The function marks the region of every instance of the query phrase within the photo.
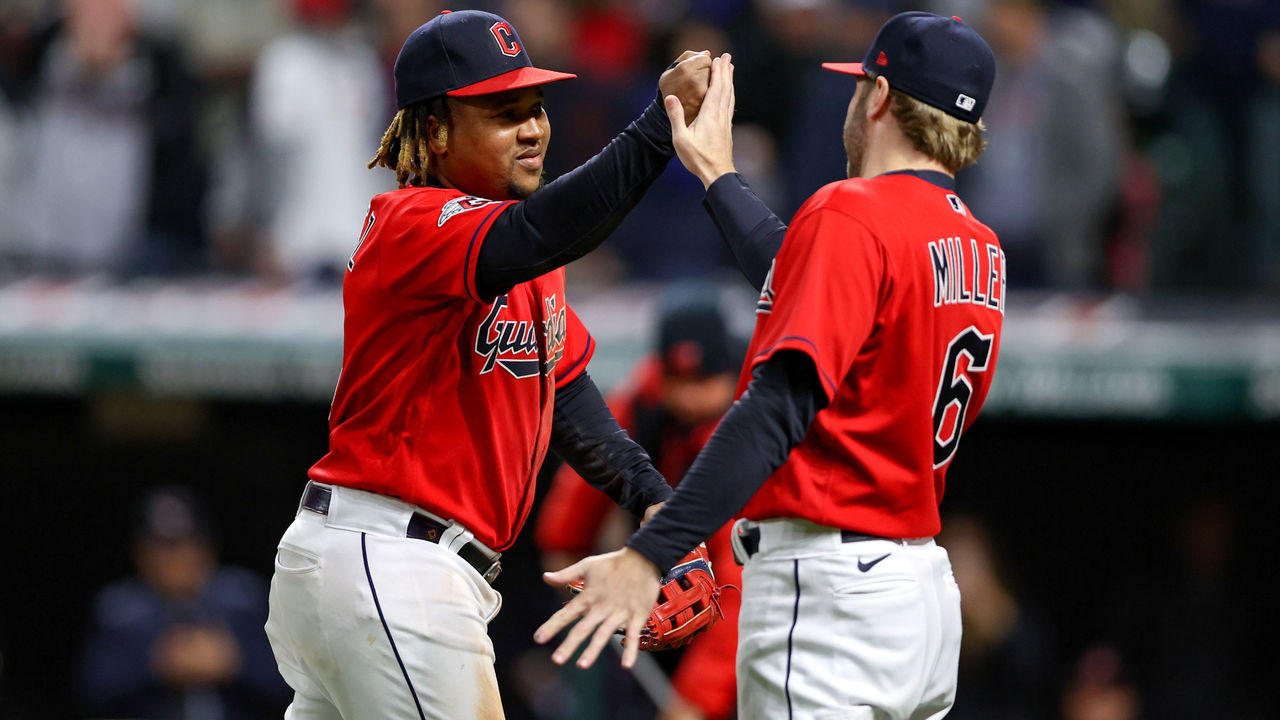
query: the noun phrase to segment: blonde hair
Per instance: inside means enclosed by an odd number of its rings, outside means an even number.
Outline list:
[[[449,106],[443,95],[407,106],[397,112],[383,136],[378,151],[366,167],[371,169],[382,166],[395,172],[399,188],[411,186],[421,187],[426,185],[431,172],[431,155],[428,136],[429,118],[434,116],[442,126],[447,127],[449,122]]]
[[[982,121],[971,123],[957,118],[914,98],[899,90],[890,88],[891,100],[890,109],[902,132],[910,141],[915,149],[942,164],[953,174],[963,168],[976,162],[987,145],[983,135],[986,129]]]

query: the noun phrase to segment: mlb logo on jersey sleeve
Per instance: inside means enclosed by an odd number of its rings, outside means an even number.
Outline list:
[[[967,215],[967,211],[961,200],[955,194],[947,194],[946,197],[952,209],[957,213],[963,215]]]
[[[441,210],[437,225],[438,227],[442,227],[449,219],[461,213],[477,209],[500,201],[468,196],[455,198],[445,203]]]

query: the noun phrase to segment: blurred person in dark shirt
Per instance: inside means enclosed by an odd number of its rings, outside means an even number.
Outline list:
[[[732,404],[745,345],[733,335],[710,287],[692,283],[673,286],[661,299],[652,352],[640,360],[630,377],[607,400],[620,425],[646,450],[663,477],[674,479],[682,477]],[[695,642],[677,652],[653,654],[660,667],[670,675],[673,690],[664,707],[656,708],[629,673],[609,667],[606,683],[614,720],[639,720],[656,716],[663,720],[724,720],[733,716],[736,703],[735,663],[740,596],[734,592],[722,595],[719,602],[725,617]],[[536,537],[546,570],[560,569],[606,547],[617,547],[639,525],[614,505],[605,494],[588,485],[567,465],[561,466],[537,514]],[[730,524],[726,524],[706,542],[717,582],[741,587],[741,568],[733,559]]]
[[[1252,160],[1246,181],[1249,188],[1253,219],[1252,235],[1257,238],[1257,250],[1261,260],[1258,264],[1259,280],[1264,288],[1273,294],[1280,293],[1280,201],[1280,131],[1280,3],[1273,3],[1267,7],[1256,43],[1256,59],[1259,81],[1256,95],[1253,100],[1250,121],[1251,152],[1247,156]]]
[[[267,617],[267,588],[264,581],[247,570],[219,565],[213,547],[212,530],[202,508],[187,490],[168,486],[151,491],[138,505],[132,552],[138,575],[105,586],[95,600],[90,636],[83,650],[79,672],[79,685],[83,708],[94,716],[148,718],[154,720],[250,720],[281,717],[290,693],[279,675],[263,627]]]
[[[1274,648],[1269,645],[1270,608],[1251,587],[1256,583],[1247,563],[1241,563],[1239,510],[1232,500],[1209,493],[1187,499],[1169,524],[1171,557],[1154,556],[1151,563],[1123,581],[1106,609],[1106,642],[1122,656],[1132,681],[1142,695],[1143,717],[1164,720],[1270,717],[1266,701],[1270,680],[1256,670],[1273,661]]]
[[[1119,81],[1120,35],[1107,19],[1088,9],[1057,5],[1047,0],[993,0],[979,22],[995,53],[998,68],[989,111],[984,115],[990,145],[981,163],[958,174],[957,183],[974,212],[998,233],[1008,257],[1009,284],[1075,291],[1100,289],[1105,283],[1105,242],[1110,222],[1119,201],[1120,164],[1126,148]]]
[[[1130,11],[1125,18],[1141,17],[1164,45],[1165,57],[1149,69],[1162,65],[1160,91],[1146,107],[1130,108],[1137,139],[1157,170],[1161,198],[1156,225],[1150,234],[1150,285],[1158,291],[1239,291],[1280,278],[1280,218],[1275,200],[1280,184],[1280,60],[1272,42],[1280,33],[1280,4],[1273,0],[1160,0],[1149,18]],[[1122,6],[1141,6],[1133,0],[1126,0]]]
[[[944,520],[940,542],[945,543],[964,602],[961,607],[963,630],[959,670],[960,688],[955,705],[948,717],[954,720],[1048,720],[1054,717],[1054,698],[1052,679],[1055,673],[1052,641],[1046,620],[1018,592],[1008,577],[1005,563],[990,529],[979,517],[967,515],[952,515]]]

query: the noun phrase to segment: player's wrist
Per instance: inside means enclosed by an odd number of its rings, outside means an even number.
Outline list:
[[[633,123],[637,130],[665,154],[674,155],[675,150],[671,135],[671,123],[664,106],[664,97],[660,92]]]
[[[698,175],[704,186],[704,190],[709,190],[711,185],[724,176],[736,174],[737,170],[732,163],[725,165],[719,165],[709,168]]]
[[[619,557],[627,563],[636,567],[651,571],[654,577],[660,579],[666,571],[665,569],[660,566],[659,562],[650,557],[647,553],[639,549],[628,542],[619,552]]]

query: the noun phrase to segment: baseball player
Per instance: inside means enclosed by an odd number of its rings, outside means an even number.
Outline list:
[[[662,300],[652,356],[641,359],[628,381],[606,399],[619,422],[648,453],[664,477],[675,479],[683,476],[734,399],[736,379],[746,345],[733,336],[713,296],[680,288]],[[718,598],[723,619],[683,650],[655,655],[662,669],[670,672],[672,691],[659,707],[661,720],[717,720],[732,717],[736,698],[734,671],[739,593],[729,591]],[[570,467],[559,469],[535,519],[535,536],[546,567],[556,570],[590,554],[618,523],[619,510],[612,508],[608,498],[582,481]],[[733,558],[729,523],[723,525],[706,542],[717,583],[741,586],[741,573]],[[637,686],[629,673],[610,673],[610,697],[618,699]],[[618,715],[636,718],[644,716],[646,704],[642,699]]]
[[[731,64],[713,61],[711,88],[694,128],[681,127],[678,102],[669,101],[681,159],[709,188],[707,201],[750,276],[760,279],[757,324],[739,384],[739,398],[664,508],[617,552],[587,559],[545,578],[553,584],[582,580],[586,589],[535,632],[536,641],[546,642],[575,619],[579,621],[552,655],[558,663],[589,639],[579,665],[591,665],[608,634],[623,626],[629,637],[624,667],[636,659],[631,635],[648,619],[660,572],[736,513],[735,539],[745,563],[737,665],[739,714],[745,718],[939,718],[954,701],[960,640],[960,598],[945,551],[934,543],[947,467],[987,395],[995,368],[1005,301],[1003,252],[995,235],[973,217],[954,190],[954,172],[975,161],[983,148],[981,119],[994,77],[993,53],[977,33],[957,19],[916,12],[896,15],[882,27],[862,63],[823,65],[858,78],[843,131],[850,179],[824,186],[799,209],[769,270],[757,276],[782,224],[756,201],[733,170],[729,130],[732,108]]]
[[[540,86],[575,76],[534,67],[516,30],[504,18],[480,11],[442,13],[411,33],[394,66],[398,110],[371,165],[394,170],[401,189],[373,197],[344,280],[344,359],[329,418],[329,452],[312,467],[296,518],[279,543],[266,629],[283,676],[295,692],[287,718],[502,718],[488,627],[502,600],[491,584],[500,570],[499,553],[513,543],[532,506],[535,476],[549,446],[597,488],[637,516],[652,512],[671,490],[642,449],[622,433],[585,369],[594,343],[565,300],[564,264],[598,246],[674,156],[668,117],[658,99],[595,158],[539,190],[550,128]],[[660,97],[675,92],[695,114],[707,89],[710,57],[688,52],[659,78]]]

